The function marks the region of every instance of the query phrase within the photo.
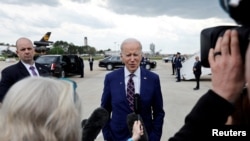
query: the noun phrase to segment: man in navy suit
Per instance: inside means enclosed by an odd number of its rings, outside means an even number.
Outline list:
[[[175,59],[175,66],[177,73],[177,81],[175,82],[180,82],[181,81],[181,77],[180,70],[182,67],[182,60],[180,55],[180,51],[179,53],[178,51]]]
[[[34,59],[35,51],[31,40],[27,38],[21,37],[23,38],[19,38],[16,42],[16,52],[18,56],[20,61],[17,63],[6,68],[2,70],[1,74],[0,89],[0,102],[2,102],[6,93],[13,84],[22,79],[29,76],[35,76],[33,75],[40,76],[50,76],[50,72],[48,68],[37,63],[35,63]],[[30,66],[32,66],[34,67],[34,71],[33,73],[31,69],[30,71]]]
[[[158,75],[139,66],[142,58],[142,47],[141,43],[137,40],[133,38],[129,38],[124,41],[121,45],[121,51],[120,55],[125,67],[121,68],[110,73],[106,75],[104,82],[104,87],[101,102],[101,106],[105,108],[110,114],[110,119],[104,127],[102,131],[103,132],[104,140],[109,141],[126,141],[130,136],[129,130],[127,124],[127,115],[134,112],[130,107],[126,95],[127,84],[129,80],[130,74],[134,74],[133,80],[135,93],[139,93],[140,97],[141,108],[139,113],[144,123],[146,130],[148,134],[149,141],[160,141],[162,133],[162,128],[163,126],[165,113],[163,107],[163,99],[161,89],[160,80]]]
[[[200,85],[199,86],[200,78],[200,77],[202,73],[201,67],[201,63],[199,59],[199,56],[196,56],[195,59],[196,60],[193,67],[193,72],[195,76],[196,82],[196,87],[192,89],[197,90],[198,90]]]

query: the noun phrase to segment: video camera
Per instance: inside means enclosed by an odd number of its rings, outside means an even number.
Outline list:
[[[201,33],[200,37],[201,57],[201,63],[203,67],[205,67],[209,68],[210,66],[208,60],[208,53],[210,49],[215,47],[218,37],[222,36],[227,29],[233,29],[237,30],[239,39],[240,49],[242,59],[245,60],[245,54],[249,43],[250,31],[250,15],[248,15],[250,12],[250,0],[219,0],[219,2],[221,6],[238,25],[236,26],[219,26],[207,28],[202,30]]]

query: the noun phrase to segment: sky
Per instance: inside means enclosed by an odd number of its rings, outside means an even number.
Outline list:
[[[155,51],[161,54],[170,54],[180,52],[183,54],[191,54],[200,50],[200,33],[203,29],[215,26],[224,25],[237,25],[220,6],[218,0],[47,0],[0,0],[0,43],[4,43],[15,44],[16,40],[21,37],[27,37],[34,41],[38,41],[48,31],[52,32],[50,40],[55,42],[60,40],[80,46],[84,46],[84,36],[88,39],[88,45],[94,47],[98,50],[108,50],[106,49],[116,50],[120,50],[120,44],[127,38],[135,38],[139,40],[143,47],[143,51],[150,52],[150,44],[155,44]]]

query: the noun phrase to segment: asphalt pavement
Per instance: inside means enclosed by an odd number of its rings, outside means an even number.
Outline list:
[[[197,83],[193,80],[177,82],[176,83],[176,79],[174,75],[172,75],[171,63],[166,63],[161,60],[157,60],[157,67],[150,71],[154,72],[160,76],[161,88],[163,96],[164,102],[165,117],[164,122],[163,130],[162,141],[166,141],[178,131],[181,127],[183,125],[185,116],[188,114],[194,105],[201,96],[206,93],[209,88],[211,88],[211,81],[210,76],[202,76],[200,84],[200,90],[193,91],[193,89]],[[84,62],[85,66],[84,70],[85,74],[83,79],[79,75],[68,77],[77,82],[77,91],[79,95],[82,102],[82,118],[88,118],[94,109],[100,106],[102,91],[103,91],[104,79],[105,75],[110,72],[103,68],[98,68],[98,60],[94,60],[93,70],[91,72],[87,61],[85,59]],[[6,62],[0,61],[0,71],[7,66],[8,66],[17,62]],[[95,141],[103,141],[103,137],[100,133]]]

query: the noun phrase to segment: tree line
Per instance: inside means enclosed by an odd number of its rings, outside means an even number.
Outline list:
[[[69,43],[65,41],[57,41],[53,43],[52,47],[48,49],[48,47],[40,47],[45,49],[43,50],[46,51],[46,54],[88,54],[93,55],[100,54],[104,54],[105,51],[111,51],[111,49],[103,50],[96,50],[96,48],[88,45],[84,46],[82,46],[74,45],[73,43]],[[1,52],[2,55],[8,57],[16,57],[16,53],[10,50],[9,49],[10,46],[14,46],[15,45],[3,44],[5,43],[0,43],[0,45],[2,45],[6,46],[6,49]]]

